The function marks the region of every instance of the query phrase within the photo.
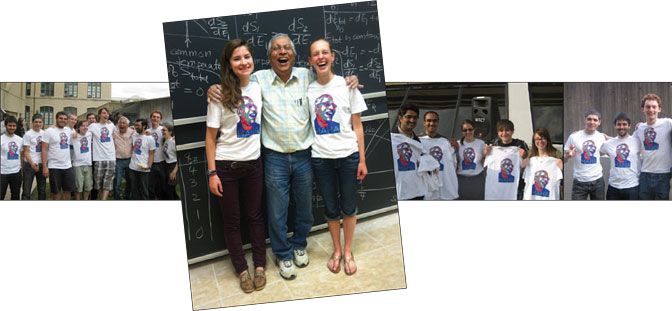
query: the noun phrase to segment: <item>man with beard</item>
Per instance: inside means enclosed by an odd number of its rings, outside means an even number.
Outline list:
[[[71,192],[75,191],[75,177],[72,167],[69,141],[73,132],[67,127],[68,117],[65,112],[61,111],[56,114],[56,124],[45,131],[42,141],[42,150],[41,154],[43,166],[43,176],[49,179],[51,191],[55,200],[69,200],[71,196]]]
[[[635,137],[629,135],[628,131],[632,125],[629,116],[622,112],[617,114],[614,120],[614,125],[618,136],[605,142],[600,149],[601,153],[609,156],[611,165],[609,173],[608,186],[606,197],[607,200],[637,200],[639,195],[640,143]]]
[[[572,200],[586,200],[589,196],[591,200],[605,200],[605,187],[602,172],[602,168],[599,159],[599,151],[605,140],[604,135],[596,129],[601,124],[600,113],[596,110],[591,108],[586,112],[584,117],[585,129],[571,134],[564,145],[564,161],[574,157],[572,196]]]

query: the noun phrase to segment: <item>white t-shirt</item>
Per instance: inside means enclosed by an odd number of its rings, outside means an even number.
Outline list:
[[[454,150],[447,139],[443,138],[431,138],[427,136],[424,136],[420,138],[424,148],[439,164],[439,176],[440,186],[438,190],[427,194],[424,200],[453,200],[458,198],[458,182],[456,172],[456,160],[454,156]]]
[[[574,164],[573,178],[581,182],[590,182],[602,177],[602,168],[599,160],[601,147],[605,140],[603,134],[597,131],[595,131],[592,135],[588,135],[583,129],[570,135],[567,140],[564,146],[564,150],[567,151],[571,149],[571,146],[575,146],[575,150],[576,154],[573,158]]]
[[[529,162],[525,170],[523,177],[526,181],[523,199],[526,200],[559,200],[560,196],[560,182],[563,177],[562,171],[557,164],[558,159],[554,157],[532,157]]]
[[[460,144],[458,152],[458,157],[459,161],[457,174],[465,176],[474,176],[479,174],[483,171],[483,167],[481,160],[483,156],[483,152],[486,146],[484,142],[480,139],[476,139],[472,142],[468,142],[464,141],[464,144]]]
[[[518,185],[520,177],[520,166],[522,159],[519,154],[517,146],[505,147],[500,147],[494,146],[488,155],[485,159],[484,166],[488,168],[485,184],[485,200],[517,200]]]
[[[96,162],[101,161],[116,161],[116,156],[114,143],[112,134],[115,129],[114,124],[110,123],[105,124],[95,123],[88,126],[88,132],[92,133],[93,147],[92,159]]]
[[[641,172],[652,173],[669,173],[672,166],[672,146],[671,141],[672,119],[664,118],[659,120],[653,125],[641,124],[633,135],[641,142],[641,155],[642,161]]]
[[[352,127],[352,115],[367,110],[367,106],[359,90],[348,88],[344,78],[340,76],[334,76],[327,84],[322,85],[315,81],[310,84],[307,91],[310,107],[312,128],[315,135],[312,147],[312,157],[333,159],[346,157],[358,151],[357,139],[356,134]]]
[[[173,136],[172,138],[164,141],[163,146],[163,152],[165,159],[166,163],[173,163],[177,162],[176,146],[175,141]]]
[[[92,165],[92,154],[91,149],[92,139],[92,135],[88,130],[84,136],[78,134],[76,138],[70,138],[70,144],[72,147],[71,153],[72,165],[73,167],[88,166]]]
[[[637,138],[630,136],[626,138],[614,138],[607,141],[602,145],[601,152],[608,155],[610,159],[610,167],[608,184],[614,188],[621,189],[631,188],[639,185],[640,159],[640,143]]]
[[[29,146],[29,153],[31,158],[34,163],[38,165],[42,163],[41,155],[42,147],[41,142],[42,144],[42,138],[44,134],[44,130],[40,129],[40,131],[36,132],[32,129],[31,129],[25,133],[23,137],[23,146]],[[28,163],[28,159],[25,159],[25,162]]]
[[[70,152],[70,140],[72,132],[67,126],[60,129],[57,127],[52,127],[45,130],[42,140],[48,144],[47,157],[47,167],[50,169],[67,169],[72,167]]]
[[[132,153],[131,160],[129,166],[130,169],[141,172],[150,172],[150,168],[145,168],[138,166],[138,163],[147,166],[149,162],[149,151],[152,150],[156,150],[156,144],[153,138],[149,136],[142,134],[134,133],[132,137]],[[156,154],[156,151],[153,153]]]
[[[218,128],[220,132],[220,136],[216,143],[215,160],[233,160],[244,161],[257,159],[260,155],[260,133],[262,113],[262,107],[261,90],[259,84],[253,80],[248,85],[241,89],[244,103],[239,107],[231,111],[218,102],[209,102],[207,110],[207,127],[214,128]]]
[[[164,138],[162,132],[163,125],[160,125],[155,129],[152,128],[151,123],[148,129],[148,130],[155,144],[155,148],[160,151],[163,150]],[[153,163],[156,163],[164,161],[165,159],[163,152],[155,152],[154,156]]]
[[[0,174],[14,174],[20,171],[21,167],[20,159],[23,140],[20,136],[14,134],[10,137],[3,133],[0,137],[1,150],[2,154],[0,158],[1,163],[0,166]]]
[[[421,143],[414,140],[402,134],[396,133],[391,133],[393,159],[394,165],[396,185],[397,195],[398,200],[405,200],[426,195],[427,189],[425,183],[419,174],[428,174],[418,172],[419,164],[419,160],[423,151],[423,147]]]

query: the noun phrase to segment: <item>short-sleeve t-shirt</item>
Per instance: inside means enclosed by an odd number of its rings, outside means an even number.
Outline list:
[[[391,133],[393,160],[394,164],[397,196],[398,200],[406,200],[426,195],[427,190],[424,186],[424,182],[419,174],[427,174],[418,172],[419,162],[423,149],[422,144],[402,134]]]
[[[605,140],[603,134],[597,131],[590,135],[583,130],[570,134],[564,146],[564,151],[569,151],[571,146],[575,146],[574,166],[573,177],[580,182],[592,182],[602,177],[602,168],[599,160],[601,147]]]
[[[42,138],[44,134],[44,130],[40,129],[38,133],[32,129],[27,131],[23,137],[23,146],[29,146],[29,153],[32,160],[35,164],[41,164],[42,162],[41,156],[42,148]],[[24,161],[28,163],[27,157]]]
[[[138,166],[139,163],[147,167],[149,160],[149,150],[156,150],[156,146],[155,142],[152,137],[142,134],[134,133],[132,137],[133,144],[132,147],[132,154],[130,163],[129,168],[135,171],[142,172],[150,172],[150,168],[145,168]],[[153,153],[156,154],[156,151]]]
[[[428,136],[420,137],[420,138],[424,148],[439,164],[439,177],[441,185],[437,194],[431,193],[424,199],[447,200],[453,200],[458,198],[458,183],[455,166],[456,162],[454,155],[454,150],[447,139],[443,138],[431,138]]]
[[[176,146],[175,141],[173,136],[172,138],[164,141],[163,147],[163,151],[166,163],[173,163],[177,162]]]
[[[15,134],[10,137],[3,133],[0,137],[1,150],[2,154],[0,158],[1,163],[0,166],[0,170],[1,174],[14,174],[19,172],[21,168],[20,158],[21,152],[21,148],[23,141],[22,137]]]
[[[563,177],[562,171],[557,164],[558,159],[554,157],[532,157],[529,162],[525,170],[523,177],[526,182],[523,198],[525,200],[559,200],[560,196],[560,181]]]
[[[42,139],[49,145],[47,150],[42,150],[47,152],[47,167],[50,169],[67,169],[72,167],[70,152],[70,142],[72,130],[67,127],[60,128],[56,127],[51,127],[46,130]]]
[[[155,148],[158,150],[162,150],[163,149],[164,139],[162,132],[163,127],[164,126],[160,125],[155,129],[150,125],[148,129],[149,132],[155,144]],[[154,155],[153,163],[156,163],[165,161],[165,158],[163,152],[155,152]]]
[[[483,171],[483,167],[481,160],[483,157],[483,152],[485,148],[485,144],[481,139],[476,139],[472,142],[468,142],[464,141],[464,143],[460,144],[458,152],[458,170],[456,174],[466,176],[474,176],[479,174]]]
[[[92,135],[93,146],[92,161],[115,161],[116,159],[115,147],[113,139],[113,133],[116,127],[111,123],[103,124],[95,123],[88,126],[88,130]]]
[[[327,84],[322,85],[315,81],[310,84],[308,90],[308,97],[310,105],[311,121],[312,128],[315,135],[312,147],[312,157],[333,159],[346,157],[358,151],[357,138],[356,134],[352,127],[352,115],[365,111],[367,107],[363,97],[359,91],[348,88],[344,78],[340,76],[334,76]]]
[[[215,156],[215,160],[245,161],[258,159],[260,155],[260,137],[262,113],[262,105],[261,90],[258,84],[253,80],[245,87],[241,88],[243,99],[243,103],[232,111],[224,107],[221,103],[212,101],[208,103],[206,125],[210,128],[219,128],[220,135],[216,143]]]
[[[520,175],[520,167],[522,160],[518,152],[518,146],[510,147],[493,147],[488,155],[485,159],[484,166],[488,168],[485,184],[485,200],[516,200]]]
[[[669,173],[672,166],[672,142],[671,144],[672,119],[664,118],[658,119],[656,123],[652,125],[644,124],[640,125],[633,135],[641,142],[641,155],[642,161],[641,172],[652,173]]]
[[[630,136],[626,138],[614,138],[607,141],[602,145],[601,152],[608,155],[610,159],[610,167],[608,184],[613,187],[619,189],[625,189],[634,187],[639,185],[640,161],[640,144],[637,138]]]
[[[91,133],[87,131],[86,135],[79,135],[75,138],[71,138],[70,143],[72,148],[71,152],[72,162],[72,167],[88,166],[92,165],[92,155],[91,148],[92,140],[91,142],[92,137]]]

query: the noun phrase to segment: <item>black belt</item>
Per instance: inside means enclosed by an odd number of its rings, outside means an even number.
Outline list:
[[[259,160],[241,161],[236,161],[218,160],[220,161],[216,161],[216,166],[222,166],[226,168],[235,169],[256,169],[257,167],[257,161]]]

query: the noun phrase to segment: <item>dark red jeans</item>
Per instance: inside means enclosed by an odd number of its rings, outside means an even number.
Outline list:
[[[217,174],[221,181],[223,192],[223,197],[219,198],[224,227],[225,242],[232,262],[237,273],[239,274],[248,269],[242,245],[241,228],[241,211],[244,211],[249,231],[252,248],[254,267],[265,267],[266,263],[265,248],[265,231],[261,205],[263,178],[263,165],[260,157],[255,161],[256,169],[248,166],[240,168],[233,168],[220,162],[216,162]]]

